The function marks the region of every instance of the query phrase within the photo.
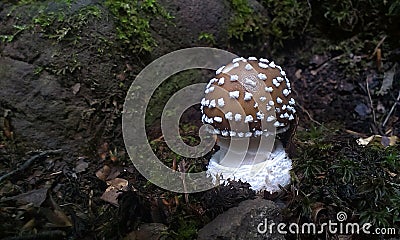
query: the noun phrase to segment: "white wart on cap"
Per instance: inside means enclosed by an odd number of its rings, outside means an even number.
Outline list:
[[[292,97],[292,93],[290,83],[285,73],[280,66],[263,58],[258,59],[254,57],[246,58],[237,58],[225,66],[218,69],[214,78],[210,80],[205,91],[205,96],[202,101],[202,122],[210,124],[216,129],[214,133],[226,136],[238,137],[259,136],[263,134],[272,132],[281,133],[290,128],[291,124],[295,124],[296,113],[295,106],[295,101]]]

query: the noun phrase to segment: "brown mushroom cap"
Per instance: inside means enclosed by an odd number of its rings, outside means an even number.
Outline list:
[[[237,58],[227,65],[222,67],[216,71],[216,76],[208,82],[205,92],[205,96],[201,102],[203,115],[202,122],[210,124],[215,128],[214,133],[233,137],[242,137],[259,136],[263,134],[277,133],[281,133],[289,129],[291,124],[295,124],[296,112],[294,108],[295,102],[292,96],[290,83],[281,67],[272,62],[262,58],[258,60],[255,56],[247,59],[241,58]]]

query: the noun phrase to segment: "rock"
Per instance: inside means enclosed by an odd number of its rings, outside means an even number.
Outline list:
[[[66,128],[72,129],[79,119],[68,119],[76,115],[80,118],[80,109],[76,106],[74,110],[67,113],[67,106],[64,101],[68,95],[72,96],[72,93],[68,94],[58,81],[54,75],[51,75],[44,71],[38,76],[34,76],[33,72],[34,66],[28,63],[6,57],[0,58],[0,100],[3,104],[3,107],[0,106],[0,110],[7,109],[11,109],[12,125],[17,135],[34,143],[38,144],[38,147],[56,148],[64,146],[67,136],[62,136]]]
[[[247,200],[240,203],[238,207],[234,207],[216,217],[213,221],[208,224],[199,231],[197,240],[229,239],[244,240],[272,239],[276,240],[285,239],[283,235],[278,234],[277,232],[269,233],[269,230],[265,233],[259,233],[258,230],[263,231],[267,229],[264,222],[268,222],[269,225],[273,223],[277,224],[281,221],[280,210],[274,202],[267,200],[258,198],[253,200]]]
[[[159,223],[147,223],[140,225],[138,230],[136,230],[128,234],[124,239],[125,240],[159,240],[166,239],[165,232],[166,232],[168,228],[163,224]]]
[[[235,13],[229,1],[224,1],[204,0],[200,1],[184,0],[159,0],[160,5],[173,17],[172,24],[160,19],[160,21],[152,21],[153,36],[157,41],[159,47],[155,48],[151,55],[155,56],[159,56],[170,52],[174,50],[190,47],[209,46],[205,41],[199,39],[202,33],[213,37],[215,47],[225,48],[230,41],[228,31],[231,20]],[[249,0],[247,4],[256,12],[265,12],[266,10],[261,4],[254,0]],[[240,49],[230,49],[234,52]],[[261,46],[254,46],[255,49]]]
[[[354,111],[358,114],[361,119],[365,119],[368,115],[369,114],[371,113],[371,109],[365,104],[363,103],[359,103],[359,105],[358,103],[354,109]]]
[[[97,93],[103,91],[112,92],[111,87],[117,88],[112,71],[118,59],[110,55],[98,53],[98,49],[103,49],[104,45],[98,42],[98,34],[105,37],[113,36],[114,28],[105,14],[104,18],[96,18],[90,19],[88,24],[82,26],[81,33],[75,44],[71,44],[66,41],[57,41],[45,36],[40,30],[34,31],[22,31],[13,38],[11,42],[0,43],[0,116],[6,111],[10,112],[8,113],[15,139],[23,144],[27,149],[32,148],[48,149],[61,148],[70,153],[76,153],[78,149],[84,150],[88,147],[83,147],[94,135],[89,116],[94,111],[91,103],[98,99]],[[16,32],[13,25],[29,25],[37,12],[37,8],[27,6],[18,6],[18,10],[10,11],[11,5],[0,12],[0,20],[6,23],[0,26],[0,35]],[[90,0],[78,0],[72,5],[70,11],[76,12],[85,6],[95,3]],[[50,3],[49,10],[57,11],[64,6]],[[71,88],[78,83],[80,84],[79,92]],[[13,13],[9,17],[6,13]],[[95,80],[100,82],[94,84]]]
[[[202,33],[206,33],[212,35],[217,43],[226,42],[228,38],[227,32],[229,21],[232,11],[227,1],[221,1],[207,0],[203,1],[181,0],[175,0],[171,1],[167,0],[160,0],[159,2],[174,19],[172,20],[173,24],[166,23],[165,20],[157,21],[152,21],[152,25],[155,32],[154,36],[159,44],[160,48],[155,49],[153,53],[155,56],[164,54],[173,50],[188,47],[198,46],[199,42],[199,37]]]

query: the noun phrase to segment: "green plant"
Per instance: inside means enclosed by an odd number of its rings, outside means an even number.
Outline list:
[[[209,33],[207,33],[203,32],[199,35],[198,40],[202,40],[204,41],[210,45],[214,45],[216,43],[213,34]]]
[[[248,0],[231,0],[231,5],[234,11],[234,16],[232,17],[230,25],[228,29],[228,33],[230,38],[234,38],[243,41],[245,34],[250,34],[255,37],[259,35],[262,26],[261,21],[261,17],[257,14],[255,14],[252,8],[248,4]]]
[[[303,215],[309,221],[316,218],[312,211],[307,210],[310,206],[321,205],[333,219],[338,211],[344,211],[353,212],[359,223],[370,223],[375,227],[400,227],[400,220],[398,216],[400,210],[400,181],[398,177],[400,173],[400,152],[398,146],[392,146],[384,148],[380,146],[374,146],[362,147],[353,142],[342,141],[337,132],[327,128],[314,136],[317,140],[310,141],[303,137],[310,136],[309,132],[299,134],[302,140],[297,142],[299,155],[294,160],[294,171],[296,175],[292,188],[303,194],[295,194],[288,207],[287,212],[296,212],[293,216]],[[322,140],[321,135],[325,136]]]
[[[392,28],[392,24],[397,21],[400,11],[400,3],[397,1],[381,1],[359,0],[345,0],[341,1],[331,0],[317,0],[312,4],[313,12],[313,20],[315,25],[323,28],[330,27],[333,32],[341,31],[344,32],[349,32],[352,36],[354,33],[365,32],[378,33]],[[335,33],[337,38],[340,34]]]
[[[13,28],[17,30],[13,33],[9,35],[0,35],[0,41],[5,42],[9,42],[13,41],[16,36],[20,33],[28,29],[30,27],[26,25],[14,25]]]
[[[198,224],[195,220],[183,217],[180,217],[178,221],[178,225],[179,225],[178,229],[176,231],[176,237],[175,239],[179,240],[194,239],[196,236],[197,232]]]
[[[264,0],[261,2],[268,11],[268,14],[271,20],[267,28],[270,35],[276,38],[277,42],[281,45],[283,44],[283,40],[287,39],[291,39],[302,36],[308,31],[309,21],[311,17],[311,9],[307,1],[291,0],[276,1],[274,0]]]
[[[344,159],[339,159],[338,163],[331,166],[331,170],[334,170],[338,177],[344,183],[349,183],[353,182],[355,177],[354,173],[356,172],[356,168],[358,168],[360,167],[357,162],[350,159],[342,158]]]
[[[87,24],[91,17],[99,18],[101,15],[101,10],[96,6],[87,6],[80,9],[76,14],[65,12],[61,10],[52,12],[47,11],[44,7],[40,10],[38,15],[33,19],[33,23],[41,28],[43,33],[49,38],[57,40],[58,42],[64,40],[71,40],[76,43],[79,39],[79,34],[77,34],[82,27]]]
[[[172,19],[172,16],[167,12],[154,0],[106,0],[105,3],[115,18],[116,22],[117,38],[123,42],[130,49],[134,51],[151,51],[157,44],[151,33],[150,22],[151,19],[157,19],[164,18],[168,20]]]

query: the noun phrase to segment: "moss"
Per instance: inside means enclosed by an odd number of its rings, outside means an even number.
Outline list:
[[[23,30],[30,29],[42,32],[46,37],[60,41],[64,40],[71,41],[79,41],[79,31],[88,21],[92,17],[100,17],[104,14],[97,5],[90,5],[81,7],[77,13],[71,8],[75,7],[77,1],[69,0],[44,1],[34,0],[21,0],[16,3],[12,11],[21,6],[29,6],[37,12],[32,18],[32,24],[25,26],[16,25],[16,31],[11,34],[5,34],[0,36],[0,40],[4,42],[9,42],[13,40],[15,36]],[[147,51],[151,51],[157,44],[151,34],[150,20],[164,18],[168,20],[173,18],[154,0],[137,0],[133,1],[127,0],[107,0],[103,3],[113,15],[115,19],[116,31],[116,37],[120,42],[122,48],[127,48],[136,52]]]
[[[375,145],[365,147],[359,146],[353,141],[348,142],[348,138],[341,136],[339,132],[325,127],[319,130],[318,138],[312,133],[300,132],[300,136],[308,136],[314,140],[305,142],[298,141],[298,155],[294,160],[294,171],[296,176],[292,186],[299,191],[299,195],[293,198],[287,209],[289,215],[293,214],[297,218],[300,214],[305,222],[318,221],[315,206],[320,205],[327,211],[331,219],[336,219],[336,212],[343,211],[353,215],[352,221],[363,223],[369,222],[375,227],[393,227],[400,228],[400,220],[397,216],[400,212],[400,181],[398,177],[400,173],[400,153],[399,146],[384,147]]]
[[[174,237],[172,238],[178,240],[195,239],[197,235],[197,230],[199,226],[199,224],[195,219],[191,219],[187,217],[179,217],[176,221],[177,225],[178,225],[176,230],[174,233],[176,234],[172,234],[170,235]]]
[[[174,75],[162,83],[156,90],[152,96],[147,108],[146,115],[146,126],[148,127],[156,121],[160,117],[164,107],[170,97],[175,93],[181,89],[191,84],[199,83],[199,79],[203,79],[202,78],[200,71],[196,70],[190,70],[188,71],[184,71]]]
[[[115,18],[116,23],[117,37],[126,46],[131,50],[136,51],[151,51],[157,44],[151,34],[151,30],[150,23],[151,19],[155,19],[164,18],[169,20],[172,19],[171,15],[167,12],[154,0],[142,0],[144,1],[136,0],[106,0],[105,3],[108,8]]]
[[[92,17],[96,18],[100,17],[102,13],[98,6],[87,6],[80,8],[76,13],[69,13],[68,11],[64,11],[61,7],[60,9],[55,11],[49,11],[47,7],[43,7],[39,10],[39,14],[33,18],[33,22],[35,26],[39,27],[41,32],[47,37],[51,39],[55,39],[57,41],[66,41],[76,43],[79,41],[80,35],[79,33],[83,26],[85,26]],[[68,1],[67,6],[71,6]]]
[[[267,9],[270,20],[267,31],[269,35],[275,38],[277,43],[281,45],[283,44],[283,40],[288,39],[292,39],[297,38],[305,34],[308,30],[309,25],[308,25],[311,15],[311,10],[309,5],[306,1],[290,0],[277,1],[273,0],[264,0],[260,2]]]
[[[257,23],[259,22],[259,16],[255,16],[252,8],[248,4],[248,0],[231,0],[230,2],[234,12],[234,15],[232,16],[230,25],[228,29],[228,33],[230,38],[235,38],[243,41],[244,35],[247,34],[251,34],[258,35],[258,31],[261,29]]]
[[[215,45],[216,43],[214,35],[211,33],[202,32],[199,36],[198,39],[199,40],[205,43],[206,45],[211,46]]]
[[[30,31],[43,34],[41,35],[50,39],[55,39],[57,42],[64,41],[76,43],[79,41],[80,31],[88,22],[93,17],[98,18],[103,14],[98,6],[84,6],[77,9],[72,9],[72,1],[68,0],[50,1],[37,1],[31,0],[29,1],[18,1],[12,8],[12,9],[8,14],[8,16],[15,15],[17,21],[22,21],[27,16],[21,16],[21,12],[29,17],[29,20],[20,25],[14,25],[15,32],[9,35],[2,35],[0,38],[6,42],[11,42],[20,33],[24,31]],[[23,9],[29,6],[29,11],[17,11],[18,6]]]

